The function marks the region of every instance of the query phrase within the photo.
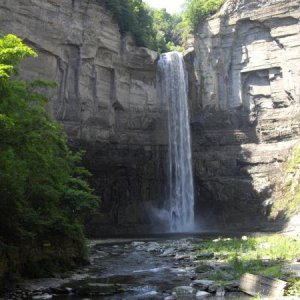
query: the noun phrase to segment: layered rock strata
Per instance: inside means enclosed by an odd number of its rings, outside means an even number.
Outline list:
[[[56,119],[62,123],[73,145],[86,149],[85,164],[93,174],[91,182],[102,199],[101,213],[89,220],[87,228],[92,235],[144,233],[153,228],[153,223],[161,229],[164,216],[157,208],[162,207],[167,196],[167,129],[165,108],[157,96],[156,85],[156,69],[157,53],[144,48],[137,48],[130,36],[122,37],[110,13],[105,9],[103,0],[1,0],[0,5],[0,32],[19,35],[38,52],[39,58],[27,60],[22,73],[25,79],[41,78],[58,81],[58,87],[49,92],[49,110]],[[190,102],[197,219],[201,229],[225,229],[246,230],[281,229],[284,225],[284,217],[276,226],[269,222],[269,213],[275,200],[274,191],[282,173],[282,166],[299,138],[300,124],[300,86],[299,1],[269,0],[227,0],[217,15],[200,23],[195,40],[195,52],[189,51],[186,60],[189,72]]]
[[[186,60],[189,66],[190,80],[190,102],[192,118],[192,132],[194,165],[197,193],[198,215],[202,215],[202,222],[211,225],[213,216],[216,227],[232,229],[252,229],[263,230],[267,228],[280,229],[284,222],[277,226],[268,227],[270,208],[276,199],[274,195],[275,185],[279,177],[284,175],[280,171],[292,148],[299,139],[300,127],[300,42],[300,5],[299,1],[241,0],[228,0],[218,13],[200,24],[195,40],[195,51],[187,53]]]
[[[38,59],[29,59],[25,62],[22,75],[26,79],[40,78],[57,81],[58,87],[49,92],[49,111],[64,127],[72,143],[86,150],[85,161],[86,165],[93,174],[92,183],[102,200],[102,214],[90,221],[88,226],[90,233],[97,234],[103,232],[108,234],[121,228],[124,233],[149,228],[151,221],[144,206],[162,200],[165,196],[165,168],[167,141],[165,129],[164,110],[156,94],[156,62],[159,54],[145,48],[137,48],[131,36],[121,37],[118,26],[113,19],[111,13],[106,10],[103,0],[2,0],[0,4],[0,30],[4,33],[12,33],[18,35],[38,52]]]

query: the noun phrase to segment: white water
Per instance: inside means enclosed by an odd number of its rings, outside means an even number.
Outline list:
[[[191,156],[191,144],[189,120],[188,102],[187,97],[187,78],[182,54],[175,52],[169,52],[161,55],[159,62],[160,78],[160,92],[164,103],[167,103],[168,109],[169,145],[169,170],[170,174],[169,189],[169,218],[170,230],[173,232],[188,232],[194,230],[194,197],[193,180]]]

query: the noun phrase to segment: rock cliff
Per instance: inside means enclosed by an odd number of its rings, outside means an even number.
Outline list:
[[[102,199],[101,213],[90,219],[86,227],[92,235],[144,233],[153,228],[153,223],[160,227],[161,223],[153,215],[167,198],[167,135],[166,112],[156,92],[156,71],[157,53],[144,48],[137,48],[130,36],[121,36],[112,16],[105,8],[103,0],[1,0],[0,5],[0,32],[13,33],[21,37],[39,53],[38,59],[26,60],[22,74],[25,79],[41,78],[58,81],[58,87],[49,92],[49,110],[56,119],[62,123],[73,145],[87,150],[84,158],[85,164],[93,174],[91,182]],[[274,192],[282,174],[282,167],[299,138],[300,128],[300,24],[300,2],[296,0],[228,0],[217,14],[200,24],[195,39],[194,51],[189,50],[185,57],[189,73],[190,101],[197,219],[201,229],[225,229],[246,230],[281,229],[286,221],[283,216],[277,225],[269,221],[271,208],[276,198]]]
[[[216,226],[231,229],[255,229],[280,228],[283,224],[269,227],[269,216],[271,207],[276,200],[274,195],[275,187],[278,177],[283,176],[281,172],[282,166],[299,138],[300,128],[300,79],[300,26],[299,22],[300,12],[300,2],[280,0],[227,0],[217,14],[200,24],[195,39],[195,51],[187,53],[186,58],[190,74],[190,102],[192,118],[193,154],[198,206],[198,214],[202,216],[202,221],[211,227],[213,217]]]
[[[102,198],[102,214],[91,220],[88,225],[88,230],[92,233],[102,232],[108,234],[119,229],[126,233],[148,228],[151,222],[145,205],[159,201],[165,197],[165,184],[166,138],[164,111],[156,93],[156,62],[159,54],[145,48],[138,48],[130,36],[122,37],[112,15],[105,8],[103,0],[2,0],[0,4],[0,30],[4,33],[12,33],[18,35],[38,52],[38,58],[27,60],[23,69],[22,76],[26,79],[42,78],[58,82],[58,87],[49,93],[49,110],[56,120],[63,124],[72,144],[86,150],[85,164],[93,174],[92,183]],[[142,225],[135,228],[136,223]]]

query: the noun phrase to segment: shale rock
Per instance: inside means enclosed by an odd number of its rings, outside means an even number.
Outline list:
[[[149,49],[137,47],[131,35],[122,36],[111,12],[106,9],[103,0],[96,1],[84,0],[79,1],[63,0],[2,0],[0,4],[0,26],[2,34],[11,33],[19,36],[38,52],[38,58],[25,60],[21,74],[24,79],[44,79],[57,81],[58,87],[49,91],[48,110],[64,127],[73,146],[87,150],[84,160],[86,167],[94,174],[91,183],[102,200],[101,213],[88,221],[87,231],[95,236],[147,232],[156,224],[161,229],[165,221],[155,213],[161,199],[166,199],[166,179],[167,137],[166,112],[157,96],[156,83],[156,64],[159,54]]]
[[[196,214],[202,223],[202,228],[207,228],[250,230],[282,229],[288,221],[283,218],[276,223],[270,221],[270,210],[276,198],[275,193],[277,182],[287,174],[282,174],[284,165],[292,149],[299,140],[300,128],[300,41],[299,19],[300,15],[299,0],[227,0],[218,13],[200,23],[195,38],[194,52],[190,51],[185,55],[189,73],[189,83],[193,149],[193,159],[196,194]]]

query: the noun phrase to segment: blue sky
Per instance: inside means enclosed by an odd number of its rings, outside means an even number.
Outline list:
[[[179,12],[181,9],[181,5],[186,1],[184,0],[145,0],[143,1],[147,3],[151,6],[157,8],[166,8],[169,13]]]

